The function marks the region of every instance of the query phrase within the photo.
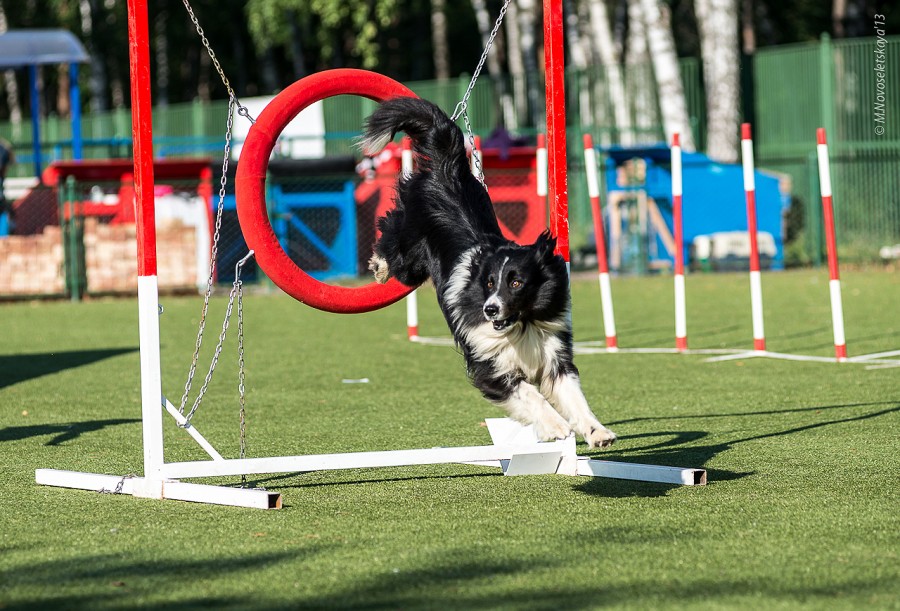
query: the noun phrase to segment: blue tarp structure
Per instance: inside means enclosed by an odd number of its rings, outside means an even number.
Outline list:
[[[88,61],[89,57],[81,42],[69,31],[58,29],[29,29],[9,31],[0,35],[0,69],[11,69],[27,67],[29,76],[35,176],[41,176],[40,131],[40,101],[37,83],[38,66],[49,64],[59,64],[68,63],[70,67],[70,89],[72,132],[72,150],[74,159],[81,159],[82,151],[80,95],[78,84],[78,64]]]

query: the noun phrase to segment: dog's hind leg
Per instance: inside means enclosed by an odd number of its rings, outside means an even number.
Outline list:
[[[369,259],[369,268],[373,273],[377,282],[384,283],[392,276],[407,286],[416,286],[423,283],[430,275],[427,267],[428,255],[424,242],[412,233],[411,228],[405,224],[405,212],[399,209],[388,212],[386,216],[379,219],[378,227],[382,235],[375,244],[373,256]]]
[[[577,434],[581,435],[589,446],[604,448],[613,444],[617,438],[614,432],[602,425],[591,410],[580,386],[580,381],[577,373],[572,372],[563,374],[547,383],[542,389],[550,402],[563,418],[567,420]]]

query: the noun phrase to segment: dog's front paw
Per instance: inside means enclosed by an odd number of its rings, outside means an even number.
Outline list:
[[[387,261],[375,253],[369,260],[368,267],[373,274],[375,279],[379,284],[383,284],[387,282],[390,276],[390,272]]]
[[[589,433],[584,436],[585,441],[589,447],[596,448],[608,448],[616,441],[617,437],[614,432],[601,425],[591,428]]]
[[[572,432],[572,428],[566,420],[558,416],[554,417],[544,417],[534,423],[534,427],[535,433],[540,441],[554,441],[568,438]]]

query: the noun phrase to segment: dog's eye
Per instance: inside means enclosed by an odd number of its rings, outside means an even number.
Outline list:
[[[487,287],[488,289],[492,289],[494,287],[494,283],[493,279],[489,279],[487,282]]]
[[[516,289],[520,288],[523,284],[523,282],[522,281],[518,279],[514,279],[510,284],[511,288]]]

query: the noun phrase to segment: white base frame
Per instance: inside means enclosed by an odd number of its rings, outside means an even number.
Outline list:
[[[603,461],[576,455],[574,435],[562,441],[539,442],[531,426],[523,426],[507,418],[486,419],[493,445],[481,446],[239,459],[224,459],[212,448],[213,460],[162,464],[154,477],[122,476],[49,469],[36,469],[36,484],[156,499],[169,499],[261,509],[281,509],[282,501],[280,493],[263,490],[180,482],[177,478],[336,470],[439,464],[466,464],[499,468],[504,475],[559,474],[563,475],[602,477],[691,486],[707,484],[705,469],[672,467]],[[197,433],[191,435],[207,450],[208,443]],[[164,407],[172,405],[164,400]]]

